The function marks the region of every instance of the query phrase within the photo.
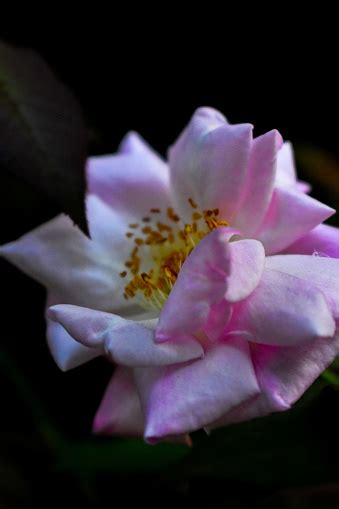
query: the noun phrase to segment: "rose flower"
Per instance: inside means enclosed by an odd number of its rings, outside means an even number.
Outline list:
[[[309,187],[296,179],[291,145],[283,142],[277,130],[252,139],[252,126],[248,124],[230,125],[220,113],[210,108],[199,108],[170,150],[167,164],[137,134],[131,133],[124,139],[116,155],[89,158],[87,169],[88,191],[86,202],[90,234],[88,238],[62,214],[19,239],[0,248],[0,254],[47,288],[47,339],[51,353],[62,370],[70,369],[103,354],[116,366],[94,421],[94,432],[142,436],[151,443],[174,436],[182,437],[199,428],[209,429],[288,409],[333,360],[339,351],[339,335],[335,332],[339,313],[339,236],[337,229],[321,224],[335,211],[307,195]]]

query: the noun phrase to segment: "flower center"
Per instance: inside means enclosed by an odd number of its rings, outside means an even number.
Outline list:
[[[221,226],[228,226],[227,221],[219,219],[219,209],[199,211],[197,205],[190,197],[188,201],[192,209],[191,223],[183,223],[173,208],[167,208],[165,221],[158,221],[156,216],[162,214],[161,208],[150,208],[150,216],[142,218],[141,223],[130,223],[126,236],[134,245],[125,264],[127,270],[120,273],[121,277],[129,276],[129,280],[124,289],[124,299],[131,299],[137,297],[141,305],[147,309],[161,309],[167,298],[177,278],[183,264],[194,248],[207,234]]]

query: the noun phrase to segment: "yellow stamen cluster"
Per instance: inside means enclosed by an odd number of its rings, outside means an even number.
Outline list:
[[[134,298],[137,294],[142,297],[143,304],[147,307],[160,309],[166,300],[177,278],[183,263],[199,241],[210,232],[221,226],[228,226],[227,221],[219,219],[219,209],[197,211],[198,207],[191,197],[188,201],[193,210],[190,223],[183,224],[173,208],[167,208],[166,213],[166,219],[162,222],[156,220],[156,215],[162,213],[160,208],[150,208],[151,217],[142,217],[142,222],[148,225],[136,223],[129,224],[130,230],[126,232],[126,237],[134,242],[134,246],[125,265],[130,274],[131,278],[124,290],[124,298],[129,299]],[[141,271],[144,253],[146,260],[152,261],[152,266],[149,270]],[[120,273],[120,277],[126,277],[128,273],[126,269]]]

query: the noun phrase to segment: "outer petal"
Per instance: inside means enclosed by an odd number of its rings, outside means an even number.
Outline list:
[[[306,235],[298,240],[287,248],[283,253],[294,254],[303,254],[324,256],[328,256],[336,258],[339,258],[339,229],[325,224],[321,224],[315,228]]]
[[[191,217],[192,210],[189,206],[187,201],[190,197],[196,202],[201,210],[219,208],[221,217],[231,222],[239,205],[246,179],[252,139],[252,126],[248,124],[231,125],[227,124],[225,118],[217,111],[210,108],[200,108],[194,114],[189,124],[169,151],[169,160],[174,199],[180,213],[186,220]]]
[[[297,183],[297,178],[292,144],[289,142],[285,142],[281,148],[278,154],[277,162],[276,185],[280,187],[291,188],[295,187]]]
[[[305,391],[314,381],[332,362],[339,353],[339,333],[333,338],[319,339],[306,345],[295,347],[270,347],[263,345],[252,345],[252,356],[261,392],[255,397],[249,400],[225,415],[219,420],[211,425],[210,429],[266,415],[273,412],[286,410],[303,395]]]
[[[47,329],[46,333],[47,337],[47,343],[51,353],[56,363],[61,370],[64,371],[77,367],[99,356],[103,353],[101,348],[90,348],[81,344],[73,339],[64,328],[62,325],[46,317]],[[47,299],[47,308],[52,305],[58,304],[61,300],[54,294],[49,291]]]
[[[72,338],[60,324],[48,319],[47,322],[47,342],[51,353],[57,365],[63,372],[74,368],[102,354],[100,349],[86,347],[80,344]]]
[[[250,356],[247,342],[240,338],[233,338],[224,343],[216,343],[206,350],[205,358],[191,362],[164,368],[142,369],[136,369],[136,380],[146,420],[145,439],[152,443],[168,435],[186,433],[201,428],[222,415],[227,411],[258,392],[258,387]]]
[[[77,304],[91,306],[107,310],[113,307],[115,289],[112,275],[113,271],[112,262],[103,248],[83,235],[78,228],[74,226],[68,217],[61,215],[25,235],[18,240],[0,247],[0,254],[24,272],[58,295],[62,301]]]
[[[311,341],[318,337],[332,336],[335,331],[335,323],[328,305],[322,292],[309,283],[296,277],[273,270],[265,269],[259,284],[252,294],[245,300],[235,306],[233,316],[228,328],[231,334],[238,330],[242,335],[247,332],[249,340],[271,345],[297,345],[301,343]]]
[[[95,417],[93,424],[93,432],[103,434],[114,434],[128,436],[142,436],[144,428],[144,419],[138,394],[136,390],[132,369],[119,366],[116,369],[108,385]]]
[[[281,251],[332,215],[335,211],[329,207],[306,195],[296,190],[277,187],[274,191],[271,203],[266,214],[263,224],[255,237],[264,243],[266,254],[274,254]]]
[[[289,142],[285,142],[282,147],[278,154],[277,169],[276,180],[276,184],[278,187],[293,188],[306,193],[310,191],[311,187],[308,183],[301,181],[297,180],[297,176],[296,172],[295,163],[292,144]]]
[[[116,315],[70,305],[57,305],[49,308],[48,313],[49,318],[61,324],[72,337],[81,343],[89,347],[100,348],[104,351],[111,361],[121,365],[130,366],[155,366],[183,362],[201,357],[204,353],[201,345],[193,339],[188,339],[184,342],[180,341],[157,345],[154,341],[154,329],[156,325],[156,320],[136,322],[124,319]]]
[[[274,130],[254,139],[249,162],[249,168],[247,180],[242,200],[242,204],[235,218],[233,225],[241,229],[244,234],[249,236],[256,231],[263,221],[265,213],[271,200],[276,176],[276,171],[277,155],[282,143],[282,139],[278,131]]]
[[[229,302],[236,302],[248,296],[255,288],[259,282],[263,270],[265,254],[262,245],[254,240],[242,240],[234,242],[228,242],[233,233],[232,229],[221,228],[212,232],[201,241],[186,260],[180,272],[177,280],[161,312],[156,335],[158,341],[164,341],[179,334],[195,334],[207,321],[212,307],[225,299]],[[228,316],[228,310],[224,309]]]
[[[110,156],[93,157],[88,160],[87,171],[89,192],[95,194],[108,204],[116,211],[131,219],[140,219],[147,214],[152,207],[167,207],[169,203],[168,185],[169,179],[167,166],[157,154],[135,133],[131,132],[122,141],[120,153]]]
[[[306,282],[310,282],[323,292],[332,310],[333,316],[337,321],[339,318],[339,260],[333,258],[317,256],[297,255],[280,255],[278,256],[267,257],[266,262],[266,267],[280,271],[293,276],[297,277]]]

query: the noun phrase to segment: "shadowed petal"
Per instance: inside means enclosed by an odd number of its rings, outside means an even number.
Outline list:
[[[144,429],[144,421],[139,398],[135,385],[132,369],[119,366],[116,369],[106,389],[93,423],[93,432],[101,434],[112,434],[130,436],[142,436]]]
[[[70,305],[57,305],[49,308],[48,313],[49,318],[60,323],[73,338],[86,346],[103,349],[112,362],[127,366],[145,366],[164,365],[182,362],[201,357],[204,353],[201,345],[193,339],[187,339],[183,341],[172,341],[165,344],[155,344],[154,339],[154,329],[156,325],[156,320],[136,322],[124,319],[119,316]]]
[[[108,435],[116,435],[136,437],[143,436],[144,432],[144,418],[140,403],[138,392],[137,392],[132,369],[119,366],[116,369],[106,389],[93,423],[93,432],[97,434]],[[163,437],[163,441],[183,444],[188,446],[192,445],[189,435],[176,435]]]

